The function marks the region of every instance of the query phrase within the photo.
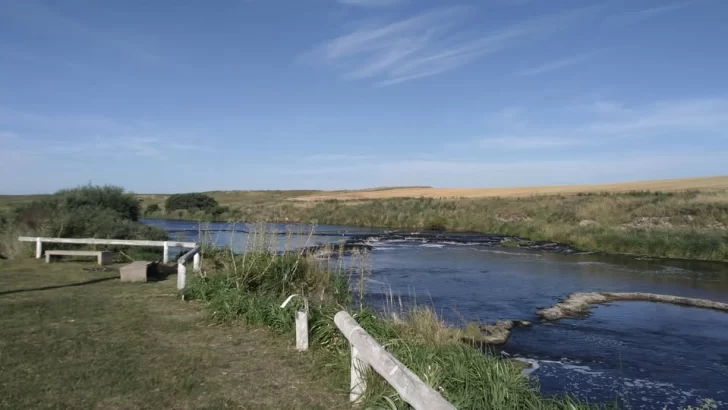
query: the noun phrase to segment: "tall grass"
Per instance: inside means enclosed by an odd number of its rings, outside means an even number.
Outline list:
[[[417,230],[426,229],[478,232],[517,236],[534,240],[552,241],[570,244],[582,250],[635,254],[649,256],[728,261],[728,191],[711,192],[696,191],[676,192],[641,192],[469,199],[398,198],[360,201],[344,201],[330,200],[312,203],[289,201],[241,206],[242,220],[290,221]]]
[[[220,322],[240,320],[252,325],[267,327],[277,332],[291,336],[294,331],[294,310],[302,308],[300,299],[294,299],[299,304],[282,309],[278,306],[289,294],[296,293],[308,299],[310,338],[313,359],[319,362],[321,371],[336,372],[340,381],[339,389],[348,390],[350,358],[348,342],[334,325],[333,316],[340,310],[348,310],[360,325],[425,382],[440,392],[458,408],[531,409],[575,409],[588,407],[566,398],[554,399],[542,398],[529,379],[510,362],[461,341],[461,332],[444,324],[430,309],[421,306],[398,314],[396,319],[355,302],[349,281],[363,285],[362,277],[369,271],[359,266],[312,259],[295,250],[281,251],[288,246],[278,243],[279,236],[259,233],[251,237],[244,253],[237,254],[228,249],[205,249],[206,275],[192,278],[184,293],[186,299],[199,299],[207,302],[213,319]],[[364,406],[368,408],[408,408],[391,387],[377,374],[368,374]]]

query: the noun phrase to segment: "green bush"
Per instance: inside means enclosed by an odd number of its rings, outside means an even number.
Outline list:
[[[176,210],[198,211],[203,211],[210,212],[221,207],[215,199],[208,195],[200,193],[187,193],[185,194],[175,194],[168,197],[165,203],[165,208],[168,212]]]
[[[147,206],[144,212],[145,215],[149,215],[160,211],[161,209],[159,205],[157,204],[151,204]]]
[[[18,207],[14,210],[12,220],[15,230],[30,232],[43,236],[60,237],[87,237],[121,239],[140,239],[163,240],[168,237],[165,231],[142,224],[138,222],[141,206],[133,194],[125,192],[123,188],[111,186],[93,186],[89,185],[71,189],[64,189],[48,197]]]

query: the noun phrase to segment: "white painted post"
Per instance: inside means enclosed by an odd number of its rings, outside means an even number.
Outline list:
[[[177,272],[178,270],[177,284],[177,288],[178,290],[182,290],[185,288],[186,284],[186,268],[184,264],[182,263],[178,263]]]
[[[165,241],[163,247],[163,263],[166,264],[169,262],[169,248],[168,243],[169,242]]]
[[[296,311],[296,349],[299,351],[307,351],[309,347],[308,322],[308,317],[307,312],[301,311]]]
[[[37,238],[36,239],[36,259],[40,259],[42,256],[42,245],[41,238],[39,237]]]
[[[200,262],[201,262],[200,253],[198,252],[199,253],[195,253],[193,257],[193,272],[198,273],[201,271],[201,267]]]
[[[366,363],[359,359],[358,351],[354,346],[350,344],[351,352],[351,371],[350,402],[355,403],[360,402],[366,389],[366,384],[365,375],[369,368],[369,367]]]

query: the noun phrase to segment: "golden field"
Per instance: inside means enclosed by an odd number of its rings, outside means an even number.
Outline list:
[[[498,188],[451,188],[411,187],[361,190],[355,191],[340,191],[322,192],[303,196],[295,197],[288,199],[307,201],[336,200],[359,200],[412,197],[439,198],[473,198],[496,197],[520,197],[524,196],[608,192],[612,193],[636,191],[658,191],[662,192],[694,190],[728,190],[728,176],[644,181],[588,185],[539,186]]]

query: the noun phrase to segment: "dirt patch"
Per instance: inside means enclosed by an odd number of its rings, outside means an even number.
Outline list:
[[[591,305],[605,303],[615,301],[644,301],[675,304],[676,305],[705,308],[728,312],[728,303],[717,302],[703,299],[681,297],[677,296],[635,292],[629,293],[597,292],[578,292],[570,295],[563,301],[550,308],[544,309],[537,312],[538,315],[547,320],[556,320],[568,317],[580,316],[587,313]]]

